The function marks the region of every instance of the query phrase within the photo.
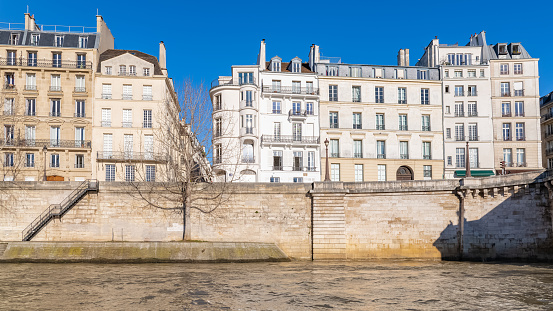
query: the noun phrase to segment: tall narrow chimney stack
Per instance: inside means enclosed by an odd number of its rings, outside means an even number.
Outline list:
[[[160,41],[159,46],[159,64],[163,73],[166,75],[167,75],[166,61],[166,48],[163,41]]]

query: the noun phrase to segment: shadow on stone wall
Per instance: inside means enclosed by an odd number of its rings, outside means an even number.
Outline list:
[[[493,196],[484,196],[482,191],[478,189],[474,196],[469,189],[465,199],[464,232],[462,238],[462,254],[459,248],[461,234],[459,226],[451,223],[441,232],[440,237],[432,244],[441,252],[443,260],[473,260],[477,261],[498,260],[553,261],[553,232],[551,211],[548,201],[548,193],[546,187],[538,189],[534,188],[527,189],[523,188],[511,194],[505,193],[508,198],[503,199],[502,194],[497,193]],[[494,208],[479,219],[467,221],[467,219],[472,219],[489,204],[493,204],[493,200],[503,200]],[[505,191],[509,191],[506,186]]]

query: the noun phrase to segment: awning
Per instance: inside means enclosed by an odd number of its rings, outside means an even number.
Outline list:
[[[493,170],[471,170],[471,177],[484,177],[491,176],[495,175]],[[455,173],[457,177],[465,177],[466,175],[466,170],[456,170]]]

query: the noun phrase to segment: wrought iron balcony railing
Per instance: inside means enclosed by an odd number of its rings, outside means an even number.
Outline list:
[[[270,93],[291,94],[312,95],[319,95],[319,89],[317,88],[295,87],[291,86],[263,86],[262,92],[265,93]]]
[[[50,148],[80,148],[91,149],[91,140],[67,140],[45,139],[40,140],[36,139],[9,139],[7,140],[0,140],[0,146],[21,147],[34,147],[41,148],[45,147]]]
[[[138,161],[167,162],[170,160],[170,156],[163,154],[156,153],[152,152],[145,152],[123,151],[124,152],[116,151],[97,151],[97,160],[116,161]]]
[[[307,117],[313,115],[313,111],[301,110],[295,110],[291,109],[288,114],[290,118],[291,117]]]
[[[255,157],[253,156],[242,156],[241,161],[243,163],[255,163]]]
[[[142,95],[142,100],[149,101],[153,100],[153,95]]]
[[[132,122],[122,122],[122,127],[125,128],[131,128],[132,126]]]
[[[49,111],[49,116],[54,117],[60,117],[61,115],[62,114],[58,111],[51,111],[50,113]]]
[[[422,127],[422,131],[431,131],[431,130],[430,126],[424,126],[424,124]]]
[[[86,117],[86,115],[83,111],[82,113],[74,113],[74,117],[82,118]]]
[[[252,77],[252,79],[242,79],[238,78],[232,79],[225,79],[221,81],[218,80],[220,79],[216,79],[211,82],[211,88],[214,88],[220,86],[231,86],[252,85],[257,85],[255,77]]]
[[[53,60],[17,58],[8,58],[0,57],[0,66],[21,66],[30,67],[53,68],[76,69],[92,69],[92,61],[79,61],[57,60]]]
[[[74,90],[75,93],[82,93],[86,92],[86,87],[75,87]]]
[[[49,89],[50,92],[61,92],[62,88],[61,90],[61,86],[50,86]]]
[[[102,93],[101,98],[104,99],[112,99],[112,94],[110,93]]]
[[[287,135],[262,135],[262,142],[271,143],[277,143],[300,144],[319,144],[319,136],[309,136]]]
[[[25,90],[28,91],[35,91],[37,90],[37,86],[35,85],[25,85]]]

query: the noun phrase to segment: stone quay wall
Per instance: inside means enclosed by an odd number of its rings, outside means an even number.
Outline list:
[[[391,258],[457,259],[486,260],[500,259],[553,260],[553,223],[551,219],[553,191],[551,180],[536,172],[476,179],[353,183],[331,182],[319,182],[312,184],[271,184],[267,183],[227,184],[224,197],[214,210],[191,208],[186,219],[186,238],[190,240],[218,242],[243,242],[274,243],[289,257],[297,259],[332,260],[357,260]],[[32,240],[37,242],[84,241],[103,242],[110,241],[127,242],[180,241],[183,236],[183,214],[170,208],[177,206],[161,188],[157,193],[156,205],[170,209],[149,207],[129,184],[101,182],[98,192],[90,192],[60,219],[51,220]],[[0,241],[21,241],[23,229],[49,205],[61,202],[79,184],[74,182],[0,182]],[[199,197],[207,194],[199,191],[193,194]]]

